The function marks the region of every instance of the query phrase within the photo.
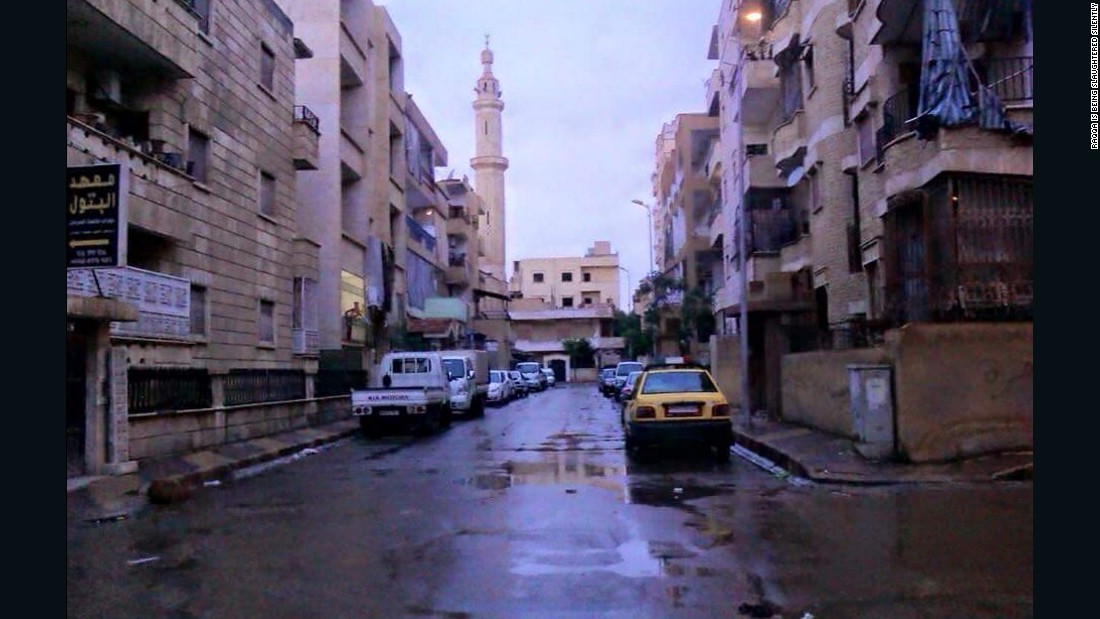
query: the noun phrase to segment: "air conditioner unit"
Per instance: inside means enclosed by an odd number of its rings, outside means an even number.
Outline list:
[[[111,70],[102,70],[95,77],[95,86],[90,93],[92,98],[99,101],[107,101],[121,105],[121,82],[119,74],[115,71]]]

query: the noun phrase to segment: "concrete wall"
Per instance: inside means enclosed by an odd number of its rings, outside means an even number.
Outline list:
[[[129,417],[130,457],[135,460],[180,454],[232,442],[260,437],[286,430],[301,428],[345,418],[350,414],[350,403],[347,395],[327,398],[252,405],[219,409],[207,409],[157,414],[133,415]]]
[[[717,382],[720,389],[732,408],[740,408],[742,400],[741,371],[740,345],[738,336],[730,336],[712,335],[709,343],[711,372]]]
[[[848,364],[888,363],[887,351],[881,348],[838,351],[819,351],[784,355],[782,359],[781,384],[783,419],[787,421],[854,438],[855,434],[852,420],[848,368]]]
[[[998,451],[1033,448],[1033,324],[971,324],[912,324],[888,334],[887,346],[893,356],[898,447],[913,462],[940,461]]]

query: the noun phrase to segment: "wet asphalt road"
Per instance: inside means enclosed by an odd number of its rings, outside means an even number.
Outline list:
[[[203,489],[185,504],[147,508],[128,520],[98,524],[84,522],[70,500],[68,528],[68,617],[336,617],[421,618],[616,617],[645,618],[766,616],[804,618],[1017,618],[1032,617],[1032,484],[856,488],[791,484],[737,458],[724,465],[701,453],[667,453],[654,462],[633,463],[623,453],[616,406],[588,385],[559,387],[488,411],[485,418],[459,422],[436,437],[351,438],[319,453],[221,486]]]

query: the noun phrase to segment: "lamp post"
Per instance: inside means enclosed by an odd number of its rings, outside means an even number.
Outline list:
[[[653,253],[653,231],[652,208],[649,204],[635,198],[632,203],[643,207],[646,211],[648,218],[649,258],[649,267],[651,273],[656,270]]]

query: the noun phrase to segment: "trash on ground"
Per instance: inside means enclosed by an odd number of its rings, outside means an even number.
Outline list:
[[[126,562],[129,565],[136,565],[151,562],[158,561],[161,557],[154,556],[150,557],[145,557],[137,559],[133,559]]]
[[[128,518],[127,514],[117,514],[113,515],[90,519],[89,522],[99,524],[110,522],[116,522],[124,520]]]
[[[307,448],[301,451],[301,453],[305,455],[314,455],[320,453],[319,449],[313,448]]]
[[[223,483],[219,480],[211,480],[204,482],[204,486],[209,487],[214,487],[219,486]]]

